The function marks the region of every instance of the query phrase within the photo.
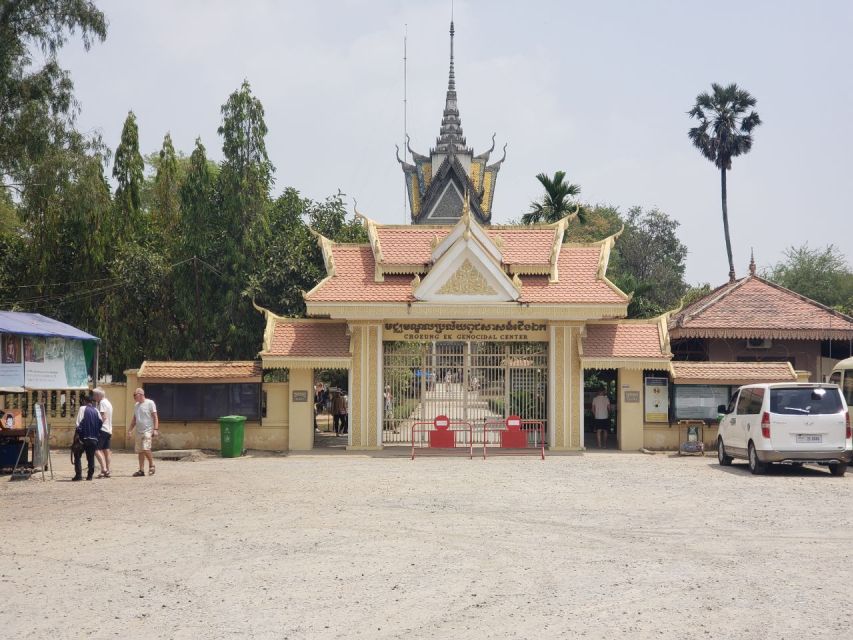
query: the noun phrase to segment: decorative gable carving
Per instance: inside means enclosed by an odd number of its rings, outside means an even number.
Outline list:
[[[466,258],[462,264],[436,293],[447,295],[495,295],[496,291],[489,284],[484,276],[471,264],[470,260]]]
[[[500,252],[476,222],[466,213],[447,237],[434,248],[432,256],[435,262],[429,272],[414,289],[414,298],[424,301],[479,304],[489,302],[511,302],[520,298],[520,282],[514,282],[503,269]]]

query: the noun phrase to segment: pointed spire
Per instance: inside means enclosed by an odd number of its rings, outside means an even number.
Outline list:
[[[754,259],[754,251],[751,247],[751,257],[749,265],[749,273],[752,277],[756,275],[756,265]]]
[[[455,26],[451,18],[450,29],[450,58],[448,84],[445,107],[443,113],[440,130],[440,134],[436,142],[436,151],[452,153],[457,150],[465,150],[466,142],[463,132],[458,107],[455,80],[454,53],[454,46]]]

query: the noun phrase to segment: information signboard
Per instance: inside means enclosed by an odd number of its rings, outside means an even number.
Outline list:
[[[654,377],[649,376],[645,378],[645,422],[652,423],[668,422],[669,398],[668,386],[669,382],[668,378]]]

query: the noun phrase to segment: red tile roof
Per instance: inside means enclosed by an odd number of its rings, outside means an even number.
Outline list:
[[[301,321],[284,318],[276,318],[269,350],[262,353],[263,356],[274,357],[319,358],[350,358],[349,350],[350,340],[346,332],[347,326],[344,322]]]
[[[662,351],[660,335],[658,322],[639,323],[635,322],[622,322],[624,323],[586,324],[586,336],[583,340],[583,359],[610,359],[629,358],[669,360],[670,355]]]
[[[440,242],[450,233],[453,227],[377,226],[376,231],[379,239],[383,266],[400,265],[426,264],[430,262],[433,248],[432,244],[436,236]],[[523,265],[549,265],[551,249],[555,238],[555,230],[551,228],[512,228],[492,227],[484,229],[493,242],[499,235],[503,242],[502,251],[504,264]]]
[[[580,246],[564,245],[561,250],[558,262],[558,282],[550,283],[547,276],[522,276],[521,302],[542,303],[606,304],[612,305],[627,304],[628,298],[597,277],[601,248],[597,246]]]
[[[413,300],[411,283],[413,275],[386,275],[383,282],[374,282],[375,265],[372,250],[369,245],[333,245],[332,249],[335,271],[335,275],[323,282],[306,296],[306,300],[312,302],[403,302]]]
[[[200,379],[214,381],[224,381],[237,379],[261,381],[262,372],[261,363],[257,361],[144,361],[137,374],[140,380],[191,380]]]
[[[817,340],[830,339],[853,339],[853,319],[792,291],[757,276],[748,276],[735,282],[719,287],[709,294],[671,317],[669,325],[671,338],[783,338]]]
[[[520,302],[551,304],[598,304],[617,305],[626,304],[629,299],[597,277],[601,246],[581,246],[563,245],[558,262],[559,282],[550,283],[546,275],[520,275],[522,285]],[[412,275],[384,275],[384,282],[374,282],[375,265],[372,250],[369,245],[332,245],[335,275],[322,283],[305,297],[308,302],[406,302],[415,301],[412,291]],[[508,243],[514,241],[508,235],[504,240]],[[387,249],[382,245],[383,256],[387,256]],[[415,235],[419,235],[421,230],[415,230]]]
[[[793,382],[797,380],[796,374],[789,362],[680,362],[672,362],[673,377],[676,384],[725,384],[736,385],[767,382]]]

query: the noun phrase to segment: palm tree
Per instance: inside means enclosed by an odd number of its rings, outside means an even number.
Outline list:
[[[758,113],[752,109],[756,104],[756,99],[750,94],[733,83],[725,87],[712,82],[712,94],[702,93],[697,96],[695,104],[688,114],[699,121],[698,126],[689,129],[688,136],[697,149],[720,169],[721,185],[722,212],[730,280],[735,281],[735,275],[728,221],[726,181],[726,171],[731,169],[733,158],[749,152],[753,144],[752,132],[761,122]]]
[[[551,223],[555,222],[572,213],[577,213],[580,222],[586,222],[586,210],[579,204],[572,201],[572,197],[580,194],[580,185],[565,182],[566,173],[562,171],[557,171],[552,178],[543,172],[535,176],[546,192],[540,201],[533,201],[530,206],[531,210],[522,215],[522,224],[533,224],[541,222]]]

